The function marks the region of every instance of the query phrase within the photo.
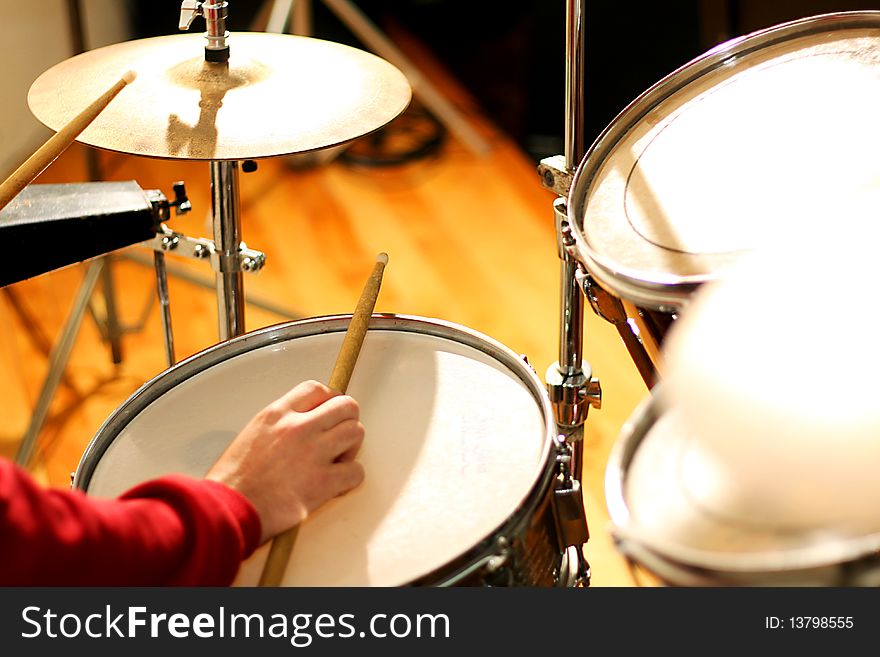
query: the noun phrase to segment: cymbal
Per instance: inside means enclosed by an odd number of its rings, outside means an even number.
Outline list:
[[[187,34],[128,41],[93,50],[64,61],[44,72],[33,84],[28,95],[29,106],[38,120],[57,131],[125,72],[133,69],[138,76],[81,134],[77,141],[108,150],[151,157],[198,160],[246,160],[305,152],[345,143],[382,127],[404,110],[411,99],[411,87],[403,74],[385,60],[349,46],[311,38],[269,33],[233,33],[228,40],[231,52],[228,64],[205,63],[203,35]]]

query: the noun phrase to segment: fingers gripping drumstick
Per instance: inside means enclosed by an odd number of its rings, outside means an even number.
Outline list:
[[[50,138],[0,185],[0,211],[65,150],[70,146],[76,138],[107,106],[110,102],[124,87],[135,79],[136,75],[134,71],[127,71],[112,87],[93,102]]]
[[[389,260],[387,254],[381,252],[377,257],[373,270],[363,289],[347,329],[330,378],[329,388],[345,394],[358,357],[379,292],[385,266]],[[280,534],[274,538],[258,585],[262,587],[270,586],[275,587],[279,585],[287,566],[292,549],[298,533],[299,526],[297,525]]]

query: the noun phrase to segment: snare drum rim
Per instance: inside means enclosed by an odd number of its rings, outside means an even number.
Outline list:
[[[701,284],[717,279],[718,274],[682,275],[634,269],[621,266],[592,248],[587,237],[584,224],[589,195],[598,172],[623,138],[659,105],[701,77],[738,58],[790,40],[824,32],[849,29],[880,28],[880,11],[865,10],[824,14],[784,23],[729,40],[697,57],[663,78],[640,95],[619,113],[592,144],[575,171],[567,200],[567,218],[575,242],[567,248],[572,257],[579,260],[596,281],[611,292],[638,305],[660,311],[669,312],[683,307],[694,288]]]
[[[449,581],[453,583],[495,549],[498,537],[512,538],[526,531],[528,523],[552,484],[556,470],[557,430],[550,401],[543,384],[533,369],[517,354],[499,342],[475,330],[439,319],[407,315],[374,313],[371,317],[369,330],[402,332],[429,335],[473,348],[489,356],[512,372],[529,391],[538,405],[546,427],[538,475],[528,493],[505,522],[474,546],[443,566],[412,581],[409,585],[440,584]],[[154,401],[194,375],[235,357],[267,346],[309,336],[346,331],[352,315],[329,315],[282,323],[256,330],[209,347],[163,371],[142,385],[106,419],[86,448],[75,471],[71,486],[86,492],[92,475],[103,454],[129,423]]]
[[[666,570],[675,572],[686,583],[727,580],[748,581],[761,583],[789,577],[791,573],[803,573],[806,578],[812,573],[821,578],[821,569],[859,561],[880,553],[880,532],[787,550],[728,555],[653,541],[633,526],[625,494],[626,477],[633,458],[648,432],[663,412],[664,396],[662,383],[655,386],[653,393],[640,404],[623,427],[619,438],[610,452],[605,474],[605,493],[613,537],[623,552],[627,554],[627,545],[633,545],[633,557],[647,553]],[[713,579],[710,573],[719,573],[718,577]],[[845,572],[840,576],[845,579]]]

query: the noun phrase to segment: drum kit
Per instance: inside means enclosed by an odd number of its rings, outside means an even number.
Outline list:
[[[358,398],[369,436],[359,457],[370,476],[355,492],[327,504],[303,525],[282,584],[293,586],[503,585],[586,586],[591,572],[582,552],[589,536],[580,484],[588,410],[601,405],[601,388],[583,357],[583,301],[616,327],[651,394],[625,426],[606,467],[606,497],[617,547],[630,562],[672,585],[879,584],[880,522],[874,520],[880,489],[873,480],[880,426],[868,375],[880,367],[880,357],[848,317],[838,322],[804,317],[807,302],[831,298],[851,306],[871,306],[871,279],[880,273],[869,252],[874,199],[880,198],[879,132],[870,128],[880,106],[880,11],[830,14],[779,25],[720,45],[661,80],[624,109],[587,150],[584,132],[584,25],[581,2],[568,0],[566,154],[540,162],[542,184],[559,195],[553,206],[561,267],[560,355],[542,381],[522,358],[490,337],[440,319],[374,314],[348,393]],[[35,115],[56,131],[128,69],[138,75],[78,137],[94,147],[149,157],[195,159],[211,163],[214,241],[189,238],[163,226],[171,207],[186,209],[185,193],[178,188],[174,202],[152,192],[155,235],[145,242],[160,254],[171,251],[211,261],[217,274],[220,343],[167,369],[138,390],[106,420],[82,456],[72,484],[94,496],[113,496],[146,479],[176,471],[200,477],[250,417],[297,379],[325,379],[347,328],[348,316],[311,318],[244,333],[243,272],[262,266],[261,254],[242,247],[237,173],[252,160],[327,148],[378,129],[403,111],[410,99],[410,85],[397,69],[378,57],[330,42],[278,34],[226,32],[226,2],[184,2],[180,26],[187,29],[198,11],[207,19],[206,41],[192,35],[151,38],[93,50],[56,65],[35,82],[28,97]],[[253,586],[266,557],[264,548],[243,565],[237,583]],[[9,217],[39,185],[32,185],[3,212]],[[830,239],[830,223],[845,227],[846,239]]]

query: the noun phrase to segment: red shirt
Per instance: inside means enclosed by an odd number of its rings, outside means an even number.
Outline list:
[[[0,586],[157,586],[176,585],[197,586],[228,585],[234,579],[241,561],[249,556],[259,544],[261,529],[258,515],[248,500],[236,491],[216,482],[174,475],[143,483],[114,499],[91,498],[79,491],[53,490],[38,485],[27,473],[6,460],[0,460]]]

